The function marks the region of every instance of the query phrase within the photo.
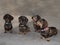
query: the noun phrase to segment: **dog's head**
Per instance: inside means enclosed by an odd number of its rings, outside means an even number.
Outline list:
[[[5,21],[12,21],[13,20],[13,16],[12,16],[9,14],[5,14],[3,18]]]
[[[32,20],[36,22],[37,21],[41,19],[42,18],[38,15],[34,15],[33,17],[32,15]]]
[[[27,24],[28,20],[28,18],[24,16],[21,16],[17,19],[19,19],[19,22],[23,24]]]

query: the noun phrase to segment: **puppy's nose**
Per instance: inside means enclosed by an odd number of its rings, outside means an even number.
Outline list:
[[[45,33],[45,31],[43,30],[41,30],[41,33]]]

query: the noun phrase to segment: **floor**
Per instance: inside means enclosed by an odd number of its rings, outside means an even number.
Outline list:
[[[60,45],[60,0],[0,0],[0,45]],[[34,32],[34,28],[33,28],[31,16],[33,15],[37,15],[36,14],[40,15],[40,16],[48,21],[49,26],[53,26],[57,28],[58,30],[58,34],[57,35],[50,38],[51,40],[52,41],[48,42],[44,39],[44,40],[40,38],[42,36],[38,33]],[[26,15],[24,16],[28,17],[29,20],[28,25],[30,28],[31,32],[30,32],[27,34],[26,35],[18,34],[19,30],[18,24],[19,26],[18,17],[21,15]],[[13,27],[12,31],[13,29],[13,31],[12,35],[11,33],[6,33],[5,35],[4,30],[4,23],[3,16],[7,13],[11,14],[14,18],[13,22],[12,20]]]
[[[10,33],[6,33],[5,35],[3,26],[4,20],[2,19],[3,15],[0,17],[1,22],[0,23],[1,27],[0,28],[0,45],[59,45],[60,43],[60,35],[59,37],[60,33],[59,31],[60,31],[58,26],[58,35],[54,36],[50,38],[51,40],[52,41],[48,42],[44,39],[39,38],[42,36],[38,33],[34,32],[33,26],[32,23],[31,16],[27,16],[29,19],[28,25],[29,25],[31,32],[29,32],[29,33],[25,35],[21,34],[19,34],[19,32],[18,27],[19,29],[18,24],[19,24],[18,21],[18,17],[20,16],[16,17],[18,16],[13,16],[16,18],[12,21],[13,25],[13,33],[12,34]],[[59,26],[59,22],[57,25]],[[60,19],[60,18],[59,17],[59,19]],[[52,23],[52,22],[51,21],[51,23]],[[51,25],[50,24],[50,26],[51,26]],[[53,24],[53,26],[54,26],[54,25]]]

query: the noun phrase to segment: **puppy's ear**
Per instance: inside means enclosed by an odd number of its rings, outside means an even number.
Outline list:
[[[4,21],[7,17],[7,15],[4,15],[3,17]]]
[[[15,18],[12,16],[11,15],[10,20],[13,20]]]
[[[19,17],[18,18],[19,23],[21,21],[21,17],[23,17],[21,16]]]
[[[28,18],[26,18],[26,22],[28,22]]]
[[[15,18],[13,16],[9,15],[9,18],[11,21]]]
[[[32,18],[33,20],[33,15]]]
[[[37,16],[37,20],[40,20],[42,18],[38,15],[35,16]]]

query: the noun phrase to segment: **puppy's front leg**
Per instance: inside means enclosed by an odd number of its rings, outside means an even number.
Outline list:
[[[42,36],[39,38],[44,39],[46,39]]]
[[[4,33],[7,33],[7,31],[6,29]]]
[[[27,32],[24,32],[24,34],[25,36]]]
[[[47,40],[49,43],[50,39],[51,38],[46,38],[46,42]]]

